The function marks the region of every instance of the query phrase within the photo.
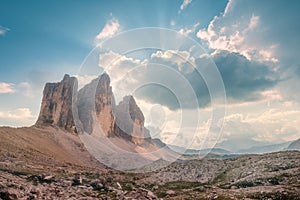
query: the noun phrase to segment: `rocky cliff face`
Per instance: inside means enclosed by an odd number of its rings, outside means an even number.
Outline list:
[[[122,101],[116,107],[114,97],[110,83],[110,79],[107,74],[103,74],[96,79],[92,81],[80,90],[78,94],[78,108],[79,118],[83,125],[83,130],[91,134],[97,126],[101,128],[102,133],[106,136],[111,137],[121,137],[134,143],[139,144],[143,143],[144,133],[148,133],[144,126],[144,117],[142,112],[134,100],[133,96],[128,96],[124,97]],[[96,122],[97,124],[92,124]]]
[[[98,122],[102,130],[101,130],[105,136],[112,136],[114,131],[115,118],[113,114],[113,110],[115,105],[112,89],[110,85],[110,79],[107,74],[103,74],[96,79],[92,80],[89,84],[85,85],[82,89],[79,90],[77,98],[77,104],[79,120],[80,120],[84,131],[91,134],[96,125],[95,126],[94,122]]]
[[[44,88],[43,95],[40,112],[38,119],[36,123],[37,126],[46,125],[55,125],[64,129],[71,132],[75,132],[75,124],[73,119],[72,106],[72,98],[74,87],[78,86],[77,85],[77,79],[74,77],[70,77],[69,75],[65,75],[62,81],[57,83],[47,83]]]
[[[103,74],[100,78],[96,88],[95,97],[95,105],[96,115],[99,123],[102,129],[102,130],[106,136],[113,136],[114,132],[115,117],[113,114],[113,110],[115,106],[115,102],[114,97],[112,92],[112,88],[110,85],[110,79],[108,75],[107,74]]]
[[[144,121],[144,117],[142,112],[138,106],[137,105],[133,97],[134,96],[127,96],[123,98],[123,100],[116,107],[115,111],[116,117],[116,124],[115,126],[116,132],[123,132],[123,136],[125,134],[131,136],[131,141],[135,143],[135,144],[139,144],[143,143],[145,134]]]
[[[79,90],[76,100],[76,107],[78,111],[78,116],[80,123],[80,130],[91,134],[96,127],[100,127],[103,134],[108,137],[121,137],[136,144],[143,144],[145,135],[149,136],[149,131],[144,128],[144,115],[136,103],[133,96],[128,96],[124,97],[120,104],[116,106],[113,93],[110,84],[110,79],[108,75],[104,73]],[[73,90],[75,84],[77,87],[77,79],[66,74],[64,78],[60,83],[47,83],[44,89],[42,103],[39,117],[35,125],[55,125],[73,133],[75,126],[72,110],[72,95],[77,91]]]

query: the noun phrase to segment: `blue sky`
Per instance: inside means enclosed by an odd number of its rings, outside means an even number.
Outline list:
[[[136,0],[128,1],[45,1],[31,0],[27,1],[3,0],[0,4],[0,125],[25,126],[33,124],[38,114],[44,82],[59,81],[65,73],[76,75],[83,61],[88,54],[101,40],[109,38],[120,32],[143,27],[156,27],[167,28],[177,31],[190,37],[202,44],[209,55],[215,62],[222,76],[226,90],[227,97],[227,115],[224,122],[224,132],[220,141],[248,139],[252,145],[263,143],[277,143],[294,140],[300,137],[299,105],[300,95],[299,91],[300,79],[300,59],[298,55],[300,49],[299,26],[300,16],[298,11],[300,7],[300,2],[296,0],[283,1],[277,0],[271,1],[249,0],[174,0],[140,1]],[[149,97],[149,101],[159,103],[159,97]],[[163,105],[169,112],[174,112],[166,101]],[[201,87],[193,86],[200,92],[197,96],[204,96]],[[209,115],[207,108],[201,107],[205,115]],[[147,106],[144,101],[143,109],[147,110]],[[203,121],[204,126],[208,122]]]
[[[29,107],[36,116],[38,113],[38,107],[44,83],[48,81],[58,81],[65,73],[76,74],[82,62],[87,55],[95,46],[95,37],[102,29],[108,21],[114,18],[121,24],[121,30],[125,31],[134,28],[145,27],[159,27],[174,28],[178,29],[187,26],[191,26],[200,20],[203,28],[212,18],[223,10],[227,2],[217,0],[192,2],[190,8],[198,15],[194,15],[189,12],[182,12],[179,16],[178,12],[182,3],[181,1],[125,1],[92,1],[87,2],[70,0],[64,1],[49,1],[43,2],[35,0],[26,2],[25,1],[1,1],[0,12],[0,23],[1,29],[6,31],[0,37],[0,78],[1,82],[14,84],[16,88],[20,83],[25,82],[31,84],[36,90],[33,94],[35,98],[23,96],[17,93],[1,94],[1,110],[11,110],[20,107]],[[176,25],[171,26],[171,21],[176,21]],[[18,98],[23,98],[21,103]]]
[[[123,30],[147,26],[171,28],[170,23],[172,19],[177,22],[176,28],[193,25],[200,20],[203,28],[211,20],[213,16],[221,12],[226,5],[226,1],[212,1],[208,3],[204,1],[192,2],[191,10],[198,14],[193,16],[190,12],[183,12],[178,16],[178,10],[182,1],[129,1],[89,1],[89,3],[81,1],[49,1],[45,2],[35,1],[25,1],[1,1],[0,14],[0,22],[1,26],[10,29],[5,36],[1,37],[1,53],[0,57],[1,73],[0,78],[4,81],[14,81],[18,77],[22,77],[31,70],[49,71],[49,67],[61,73],[72,70],[76,72],[72,66],[79,66],[85,57],[94,45],[94,38],[104,26],[108,20],[113,17],[117,19],[122,26]],[[69,65],[69,67],[65,66],[63,71],[61,65]],[[7,76],[7,74],[14,74],[14,76]]]

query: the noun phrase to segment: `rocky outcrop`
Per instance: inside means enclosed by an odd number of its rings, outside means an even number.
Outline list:
[[[128,96],[124,97],[122,101],[116,107],[114,97],[110,83],[110,77],[105,73],[95,79],[81,89],[78,94],[77,103],[79,118],[83,127],[84,131],[91,134],[94,130],[100,130],[105,136],[112,137],[121,137],[127,140],[131,141],[136,144],[142,144],[144,140],[145,132],[149,135],[149,131],[144,128],[144,122],[145,120],[142,112],[134,100],[133,96]],[[93,123],[97,122],[97,124]]]
[[[114,130],[115,118],[113,114],[113,110],[115,106],[115,102],[114,97],[112,92],[112,88],[110,85],[110,79],[109,77],[105,72],[100,78],[96,88],[95,97],[95,105],[96,115],[101,128],[105,136],[113,136]]]
[[[43,95],[42,104],[41,102],[41,107],[38,119],[36,123],[37,126],[48,125],[55,125],[64,129],[71,132],[75,132],[76,130],[75,124],[73,119],[72,106],[72,98],[74,87],[77,87],[77,79],[74,77],[70,77],[69,75],[65,75],[62,81],[57,83],[47,83],[44,88]]]
[[[80,89],[78,93],[77,100],[78,116],[82,126],[83,131],[91,134],[97,126],[101,128],[101,132],[106,136],[112,136],[114,131],[115,118],[113,114],[113,110],[115,106],[114,95],[113,97],[112,89],[110,85],[110,79],[108,75],[104,73],[96,79],[92,80],[89,84],[85,85],[82,89]],[[97,121],[97,124],[93,123]]]
[[[79,132],[86,132],[90,134],[92,133],[93,129],[93,119],[92,112],[95,108],[95,87],[96,89],[98,83],[98,79],[95,79],[90,83],[86,85],[82,88],[79,91],[77,95],[77,101],[76,106],[79,120],[76,125],[80,125]]]
[[[125,96],[121,102],[117,105],[115,110],[116,118],[116,123],[115,128],[117,133],[123,132],[123,135],[127,134],[131,137],[131,141],[135,143],[135,144],[139,144],[143,143],[145,134],[144,121],[145,121],[143,113],[137,105],[133,97],[134,96]]]
[[[79,120],[76,123],[79,132],[85,132],[92,134],[94,130],[101,131],[105,137],[121,137],[136,144],[141,144],[144,142],[144,138],[150,138],[149,131],[144,126],[144,115],[136,103],[133,96],[127,96],[116,106],[114,97],[110,83],[110,77],[105,73],[87,84],[77,92],[77,79],[66,74],[60,83],[47,83],[44,89],[42,103],[39,117],[35,125],[55,125],[71,132],[75,131],[75,125],[72,110],[72,97],[74,96],[74,111]]]

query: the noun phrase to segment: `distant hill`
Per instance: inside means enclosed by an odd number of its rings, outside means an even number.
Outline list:
[[[289,150],[300,150],[300,137],[299,139],[291,143],[290,144],[287,148]]]
[[[241,154],[259,154],[270,153],[274,152],[283,151],[287,149],[291,142],[284,142],[286,143],[274,144],[262,146],[254,146],[250,148],[246,149],[243,149],[236,152],[236,153]]]
[[[195,154],[204,155],[209,153],[214,154],[218,154],[222,155],[229,154],[233,153],[225,149],[219,148],[206,148],[208,149],[197,150],[191,149],[187,149],[185,153],[186,154]]]
[[[271,143],[258,141],[252,139],[240,137],[231,137],[229,139],[216,144],[215,148],[227,149],[228,150],[235,153],[241,150],[242,149],[248,149],[254,147],[259,147],[264,146],[271,145]]]
[[[232,152],[225,149],[219,148],[210,148],[198,150],[194,149],[188,149],[174,145],[168,145],[169,148],[179,153],[186,155],[203,155],[210,154],[227,155],[232,153]]]

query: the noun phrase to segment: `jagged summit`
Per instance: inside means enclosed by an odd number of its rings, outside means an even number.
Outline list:
[[[77,85],[77,79],[66,74],[61,82],[53,83],[46,83],[43,91],[43,95],[40,112],[36,124],[37,126],[46,125],[55,125],[61,128],[71,132],[75,132],[75,124],[73,119],[72,106],[72,96],[74,89]]]
[[[67,131],[71,132],[75,132],[75,125],[72,110],[72,100],[73,96],[76,96],[76,108],[78,112],[78,116],[80,123],[80,130],[91,134],[96,126],[101,127],[102,134],[108,137],[121,137],[136,144],[142,144],[144,141],[144,137],[150,135],[148,130],[144,126],[145,119],[133,96],[129,95],[124,97],[122,101],[117,105],[116,105],[110,82],[110,78],[108,74],[104,73],[97,78],[93,80],[82,88],[76,94],[77,86],[77,79],[66,74],[61,82],[55,83],[46,83],[43,94],[43,98],[41,106],[40,114],[36,123],[37,126],[48,125],[52,125],[57,126]]]
[[[77,101],[78,115],[80,121],[82,125],[82,130],[87,133],[91,134],[93,130],[97,124],[94,124],[94,122],[98,122],[102,129],[102,133],[106,136],[112,136],[113,134],[114,122],[113,109],[115,105],[114,97],[112,91],[110,84],[110,79],[108,75],[104,73],[79,90],[77,97]]]
[[[122,101],[117,105],[115,110],[116,116],[116,129],[120,129],[124,132],[130,135],[132,140],[135,144],[139,144],[143,143],[143,140],[145,136],[144,119],[145,121],[144,116],[142,112],[136,103],[133,96],[129,95],[124,97]]]

